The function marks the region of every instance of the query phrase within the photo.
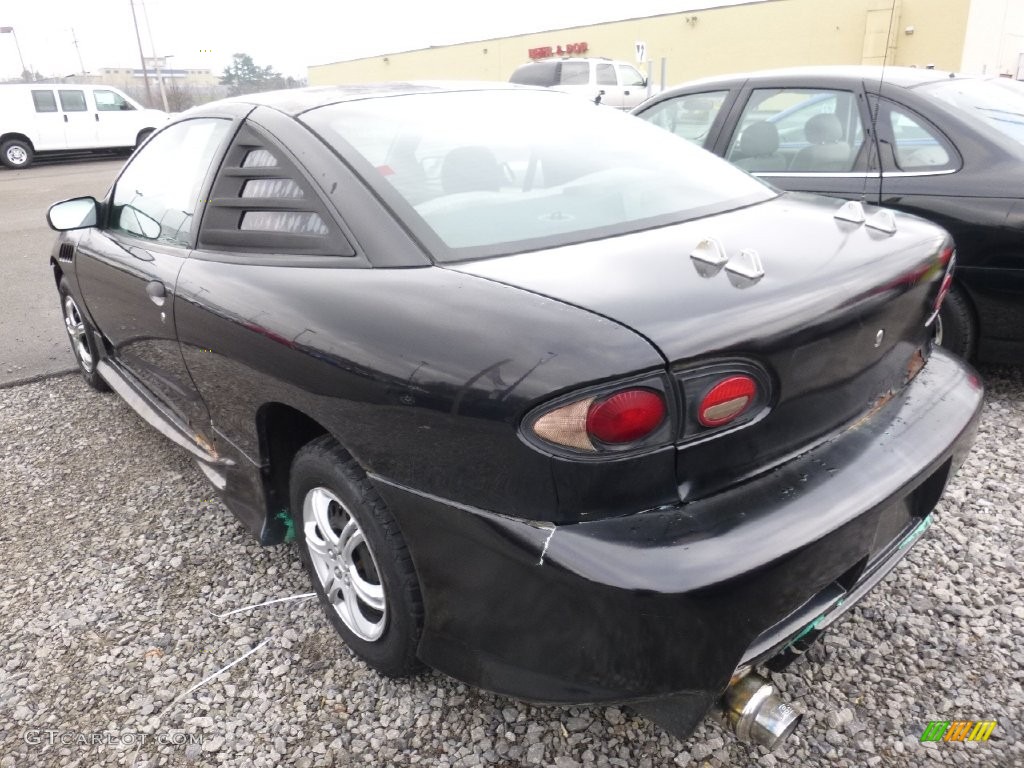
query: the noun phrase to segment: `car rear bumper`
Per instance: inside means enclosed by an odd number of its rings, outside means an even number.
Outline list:
[[[706,499],[615,518],[558,527],[526,522],[424,496],[373,477],[404,531],[421,581],[427,616],[419,654],[426,663],[474,685],[527,700],[553,703],[628,702],[653,715],[666,707],[702,716],[738,668],[776,656],[802,633],[801,642],[835,621],[889,572],[920,535],[947,482],[966,457],[980,416],[983,388],[969,367],[937,349],[928,364],[903,391],[839,434],[776,470]]]

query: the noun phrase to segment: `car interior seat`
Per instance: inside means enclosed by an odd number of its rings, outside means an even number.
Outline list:
[[[800,150],[794,158],[789,170],[814,172],[831,171],[850,171],[852,163],[852,151],[850,145],[843,140],[843,128],[837,116],[828,112],[812,116],[805,124],[804,129],[805,136],[810,145]]]
[[[742,157],[734,161],[735,165],[745,170],[752,171],[783,171],[787,169],[787,162],[785,157],[778,153],[779,141],[778,129],[775,124],[765,121],[758,121],[747,126],[743,131],[739,140],[739,149]]]
[[[504,178],[502,170],[493,152],[485,146],[464,146],[450,150],[445,157],[441,169],[441,181],[442,189],[445,194],[453,194],[476,191],[498,191],[502,185]]]

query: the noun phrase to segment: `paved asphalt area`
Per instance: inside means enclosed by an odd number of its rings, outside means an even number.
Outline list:
[[[59,765],[384,766],[672,766],[1024,766],[1024,641],[1024,519],[1024,369],[986,368],[987,401],[976,447],[940,505],[936,523],[899,567],[846,621],[786,672],[773,677],[785,696],[807,712],[795,738],[772,756],[740,744],[708,722],[683,744],[625,709],[536,707],[463,686],[435,672],[400,681],[382,679],[353,658],[332,632],[314,599],[287,600],[231,614],[241,608],[310,592],[293,544],[262,550],[216,499],[185,453],[148,428],[117,396],[92,393],[75,374],[0,390],[0,538],[4,583],[0,596],[0,768]],[[998,720],[989,743],[919,743],[929,720]]]
[[[84,195],[103,196],[126,159],[121,157],[116,159],[43,161],[27,169],[16,171],[0,167],[0,273],[3,277],[0,281],[0,386],[73,369],[75,364],[65,333],[54,281],[47,259],[57,236],[46,224],[45,213],[51,204],[63,199]]]

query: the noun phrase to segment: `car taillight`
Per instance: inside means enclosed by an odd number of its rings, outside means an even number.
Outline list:
[[[652,390],[636,388],[618,392],[611,396],[591,404],[586,417],[586,429],[589,436],[606,443],[617,444],[633,442],[647,436],[660,425],[666,414],[666,406],[662,395]]]
[[[669,411],[664,392],[651,387],[632,386],[573,400],[545,412],[533,419],[527,430],[547,443],[590,453],[606,451],[618,452],[645,445],[645,440],[664,430]]]
[[[751,360],[734,359],[706,363],[678,371],[676,375],[683,392],[684,410],[682,416],[682,430],[678,438],[685,443],[702,440],[754,423],[768,413],[773,399],[772,378],[763,366]]]
[[[745,412],[757,398],[758,383],[748,375],[729,376],[713,386],[703,399],[698,407],[697,418],[703,427],[721,427],[733,421]]]

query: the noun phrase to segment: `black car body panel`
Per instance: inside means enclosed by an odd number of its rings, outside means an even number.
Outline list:
[[[676,734],[693,727],[739,667],[772,657],[821,611],[849,607],[894,565],[916,536],[969,447],[981,408],[982,388],[967,365],[932,347],[928,320],[951,253],[947,233],[910,215],[897,214],[895,232],[837,219],[838,200],[790,194],[724,213],[485,260],[438,264],[425,241],[351,159],[293,118],[297,112],[350,99],[429,94],[439,86],[398,86],[387,89],[320,89],[205,106],[175,121],[230,119],[230,132],[215,146],[191,222],[174,230],[179,243],[165,248],[116,228],[112,219],[118,184],[99,208],[99,227],[63,234],[50,263],[95,327],[100,374],[148,421],[191,454],[234,512],[265,545],[282,541],[291,459],[311,439],[330,435],[361,468],[396,518],[415,567],[425,608],[419,658],[474,685],[540,702],[627,701],[654,718],[674,717]],[[586,393],[639,385],[667,401],[657,441],[614,452],[582,453],[530,435],[537,414]],[[709,372],[750,372],[765,388],[753,418],[723,429],[692,433],[694,379]],[[309,229],[251,234],[241,223],[252,213],[299,214],[331,237],[310,250]],[[690,255],[710,239],[764,267],[744,277],[730,267],[708,270]],[[290,193],[247,203],[244,189],[268,180]],[[248,161],[262,152],[276,156],[276,171]],[[78,246],[74,261],[58,258],[60,243]],[[658,134],[630,117],[607,117]]]
[[[965,118],[964,113],[927,94],[925,86],[950,79],[949,73],[901,68],[857,67],[817,67],[769,71],[703,79],[667,90],[644,103],[633,112],[640,116],[673,99],[708,92],[728,91],[728,95],[701,146],[725,158],[752,92],[767,89],[834,89],[852,93],[861,122],[868,127],[867,149],[848,173],[795,173],[787,171],[757,171],[756,175],[783,189],[823,194],[864,201],[912,213],[941,225],[952,235],[958,251],[956,281],[968,297],[978,325],[978,357],[1014,363],[1024,360],[1024,224],[1020,200],[1024,192],[1024,146],[982,122]],[[885,119],[887,105],[893,103],[935,132],[951,154],[948,166],[936,171],[920,170],[905,173],[895,164],[891,148],[893,141],[891,124]]]

